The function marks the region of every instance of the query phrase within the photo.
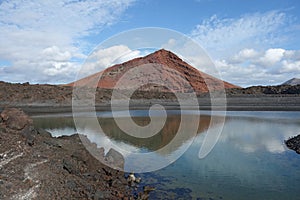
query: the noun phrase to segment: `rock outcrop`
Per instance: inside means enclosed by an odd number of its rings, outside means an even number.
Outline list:
[[[22,110],[13,108],[5,108],[0,116],[0,199],[101,199],[130,199],[131,197],[124,174],[122,171],[112,169],[103,164],[91,155],[84,146],[78,134],[57,138],[53,138],[50,133],[44,130],[37,130],[33,127],[31,119]],[[112,163],[116,158],[118,161],[118,166],[122,167],[125,164],[121,162],[121,155],[111,150],[107,156]]]
[[[296,153],[300,154],[300,135],[298,135],[296,136],[291,138],[285,141],[286,146],[291,149],[295,151]]]
[[[20,109],[14,108],[7,108],[3,110],[3,111],[0,115],[2,122],[8,128],[14,130],[22,130],[26,128],[24,127],[32,126],[33,124],[33,122],[31,118],[27,115]]]

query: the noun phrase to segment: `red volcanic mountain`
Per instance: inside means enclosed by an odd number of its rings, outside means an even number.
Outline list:
[[[124,74],[135,67],[147,64],[154,65],[158,65],[163,67],[156,76],[156,79],[168,83],[168,86],[171,86],[172,90],[178,92],[188,92],[190,88],[186,86],[187,81],[191,85],[196,93],[201,93],[208,92],[208,88],[207,85],[209,85],[210,90],[219,90],[223,88],[240,88],[237,86],[223,81],[198,70],[182,60],[178,56],[171,52],[163,49],[161,49],[144,57],[136,58],[121,64],[117,64],[102,71],[89,76],[79,80],[75,82],[75,86],[89,86],[102,88],[109,89],[115,89],[116,84]],[[139,71],[139,79],[146,79],[149,77],[149,73],[142,74],[144,73]],[[158,89],[158,86],[153,86],[143,87],[139,88],[142,90],[147,90],[155,88]],[[128,83],[128,88],[133,85],[131,79]],[[185,83],[178,80],[178,76],[185,80]],[[74,85],[74,83],[70,83],[69,85]],[[126,82],[122,86],[127,85]],[[101,77],[100,80],[96,81]]]

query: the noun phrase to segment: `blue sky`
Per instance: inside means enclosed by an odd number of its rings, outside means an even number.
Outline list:
[[[78,1],[61,0],[40,0],[8,0],[0,2],[0,80],[12,82],[51,83],[66,83],[74,80],[85,59],[98,44],[115,34],[135,28],[150,27],[158,27],[172,29],[190,37],[206,50],[207,54],[211,57],[224,80],[241,86],[260,85],[276,85],[294,77],[300,77],[300,13],[300,1],[294,0],[254,0],[250,1],[226,0],[193,0],[187,1],[139,0],[114,0],[106,1],[84,0]],[[114,47],[107,52],[101,51],[101,59],[107,61],[111,55],[121,51],[133,52],[127,59],[143,55],[144,52],[129,49],[123,46]],[[206,69],[200,69],[206,73]]]

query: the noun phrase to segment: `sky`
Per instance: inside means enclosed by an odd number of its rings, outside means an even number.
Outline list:
[[[199,44],[213,61],[223,80],[244,87],[255,85],[277,85],[295,77],[300,78],[300,0],[253,0],[249,1],[233,0],[189,0],[185,1],[173,0],[55,0],[0,0],[0,81],[60,84],[72,82],[88,56],[94,54],[93,50],[102,42],[121,32],[144,27],[158,27],[173,30],[188,36]],[[127,59],[144,55],[146,51],[140,51],[121,44],[116,46],[96,52],[103,65],[109,63],[116,52],[131,52]],[[208,73],[207,69],[193,65],[198,69]]]

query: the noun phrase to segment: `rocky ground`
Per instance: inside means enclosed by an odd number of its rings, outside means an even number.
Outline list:
[[[0,80],[0,107],[11,106],[18,106],[18,107],[26,105],[33,106],[70,106],[72,102],[73,86],[57,85],[40,84],[18,83],[7,83]],[[104,104],[110,102],[112,90],[108,89],[96,89],[96,93],[94,88],[82,88],[81,97],[92,98],[91,95],[95,93],[96,100],[96,104]],[[176,97],[170,92],[158,92],[158,89],[151,91],[135,91],[132,97],[134,99],[173,99]]]
[[[297,135],[297,136],[290,138],[289,139],[285,141],[286,146],[291,149],[295,151],[296,153],[300,154],[300,135]]]
[[[0,81],[0,112],[5,106],[15,107],[19,107],[30,113],[68,112],[72,112],[72,100],[73,90],[72,86],[53,85],[37,84],[33,85],[26,83],[8,83]],[[234,88],[226,90],[226,110],[262,110],[293,111],[300,110],[300,85],[291,86],[285,85],[279,86],[255,86],[247,88]],[[144,91],[138,90],[133,93],[131,103],[132,109],[147,109],[147,106],[155,104],[155,103],[163,105],[171,109],[178,109],[178,103],[174,94],[170,92],[159,92],[159,86],[154,91]],[[110,102],[112,90],[106,89],[97,89],[95,94],[96,100],[96,110],[106,110],[110,108]],[[209,93],[198,94],[198,98],[200,109],[206,110],[211,108],[211,101]],[[83,88],[80,98],[93,99],[91,90],[95,89]],[[221,105],[218,105],[218,99],[215,107],[219,107],[224,110],[223,99],[221,99]],[[211,94],[217,97],[219,92],[217,91]],[[187,100],[185,106],[190,105]],[[119,96],[122,100],[122,91]]]
[[[37,130],[32,126],[32,121],[22,110],[13,108],[7,108],[1,113],[0,122],[0,199],[99,199],[133,199],[130,188],[122,170],[111,169],[90,155],[83,145],[78,135],[66,136],[58,138],[54,138],[47,132],[43,130]],[[116,166],[121,168],[124,162],[119,156],[117,152],[111,151],[104,155],[104,149],[99,148],[99,153],[103,158],[104,162],[116,163]],[[147,199],[147,195],[141,193],[139,199]],[[118,160],[114,160],[117,156]]]

